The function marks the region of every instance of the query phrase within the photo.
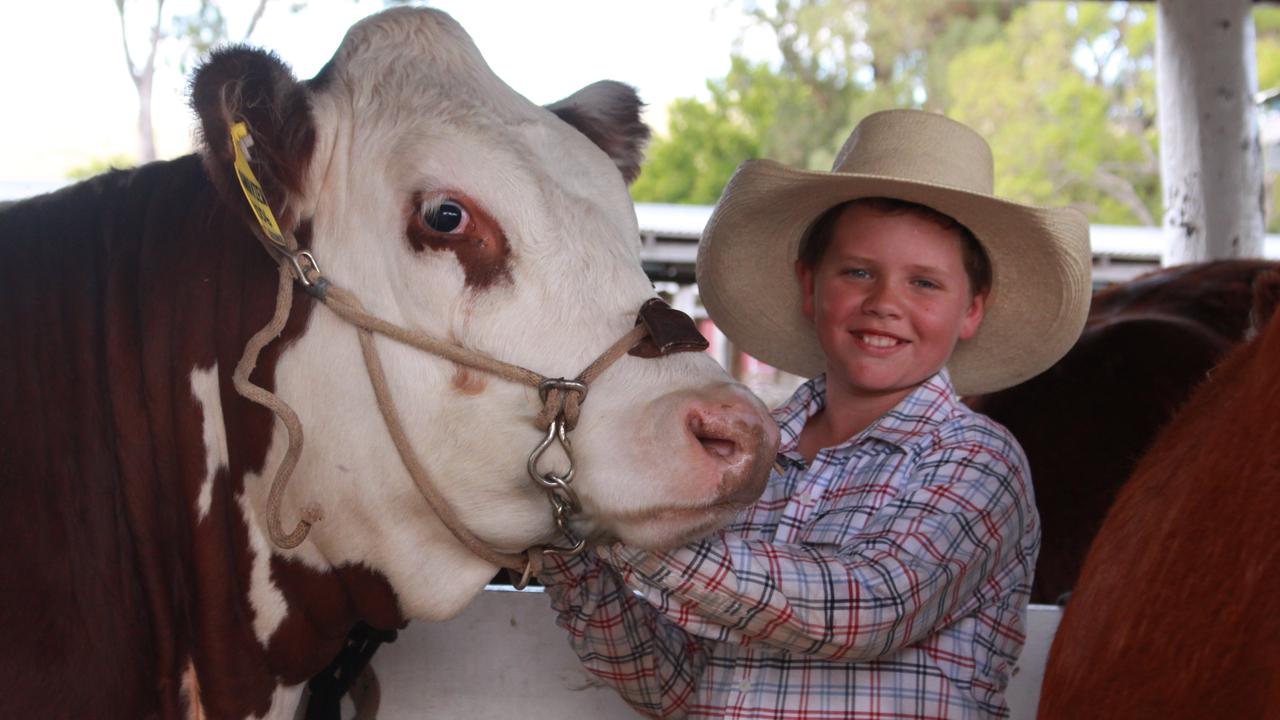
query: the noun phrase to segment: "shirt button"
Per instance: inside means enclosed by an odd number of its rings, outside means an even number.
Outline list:
[[[738,691],[744,694],[750,692],[750,681],[744,680],[740,682],[738,687]]]

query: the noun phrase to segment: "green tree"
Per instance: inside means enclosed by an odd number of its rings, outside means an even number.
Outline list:
[[[785,164],[804,167],[828,163],[835,154],[828,140],[848,124],[850,112],[864,89],[858,80],[858,71],[861,66],[858,39],[863,12],[853,4],[828,2],[779,0],[769,5],[746,0],[743,8],[753,20],[773,33],[781,60],[778,66],[769,70],[771,75],[795,88],[788,99],[796,102],[782,105],[768,123],[761,126],[763,148],[769,157]],[[786,122],[775,122],[780,116]]]
[[[1134,4],[1081,3],[1037,3],[1017,10],[998,39],[959,52],[949,67],[950,115],[980,131],[990,141],[999,171],[996,191],[1018,201],[1041,204],[1075,203],[1096,222],[1153,225],[1159,217],[1160,199],[1153,70],[1154,18],[1148,8]]]
[[[715,107],[690,98],[682,98],[673,102],[669,109],[669,136],[656,138],[650,145],[643,171],[630,188],[635,201],[713,204],[740,159],[757,155],[759,143],[746,129],[737,126]]]
[[[1280,44],[1280,7],[1257,7],[1253,12],[1256,35],[1256,52],[1258,87],[1261,94],[1272,98],[1259,109],[1261,113],[1280,114]],[[1266,227],[1268,232],[1280,232],[1280,164],[1273,161],[1280,156],[1280,148],[1272,147],[1267,151],[1273,162],[1264,169],[1264,181],[1266,196]]]
[[[892,107],[917,107],[944,112],[948,105],[945,70],[951,58],[966,47],[993,39],[1022,0],[1006,0],[979,2],[948,0],[780,0],[767,7],[750,1],[744,6],[751,18],[774,34],[781,59],[777,72],[809,89],[814,103],[804,108],[792,108],[787,122],[774,125],[768,145],[771,157],[785,163],[826,170],[854,124],[868,113]],[[804,118],[795,124],[793,117]]]
[[[826,169],[858,118],[889,107],[919,107],[948,114],[977,128],[992,145],[998,171],[997,192],[1019,201],[1040,204],[1076,204],[1095,222],[1154,225],[1161,216],[1158,140],[1155,121],[1154,12],[1150,3],[940,0],[743,0],[743,12],[776,39],[779,61],[768,65],[735,58],[727,77],[709,81],[710,100],[683,99],[672,107],[670,130],[656,141],[635,193],[637,200],[712,203],[735,166],[749,157],[768,157],[799,168]],[[1255,8],[1259,88],[1280,88],[1280,8]],[[1271,228],[1280,229],[1280,183],[1274,167],[1267,173]]]
[[[1253,15],[1256,37],[1256,53],[1258,88],[1263,91],[1280,89],[1280,6],[1261,7],[1254,8]]]
[[[772,131],[779,125],[780,114],[812,102],[807,88],[779,75],[763,64],[753,64],[738,56],[731,59],[731,70],[725,78],[708,81],[709,100],[705,102],[692,98],[677,99],[669,108],[668,131],[651,144],[644,170],[632,187],[632,195],[637,201],[713,204],[737,165],[747,158],[771,156],[769,143]]]
[[[742,9],[759,26],[767,28],[775,37],[780,61],[771,65],[734,57],[727,77],[709,81],[710,100],[681,99],[669,108],[669,130],[652,144],[646,169],[632,190],[635,199],[645,201],[713,203],[735,166],[750,157],[767,157],[789,165],[817,169],[829,169],[838,149],[858,118],[872,111],[896,106],[913,106],[944,110],[947,96],[943,70],[948,59],[966,47],[993,38],[1018,2],[956,3],[952,0],[862,0],[858,2],[834,2],[830,0],[781,0],[767,5],[746,0]]]

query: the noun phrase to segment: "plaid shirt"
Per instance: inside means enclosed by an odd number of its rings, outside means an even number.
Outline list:
[[[843,444],[820,451],[808,467],[795,451],[801,429],[825,403],[825,380],[821,376],[800,387],[788,403],[773,412],[781,428],[780,459],[761,499],[721,533],[668,553],[648,553],[618,545],[568,561],[556,559],[542,576],[572,646],[589,670],[612,685],[636,708],[653,715],[728,718],[975,718],[1008,716],[1003,692],[1024,640],[1024,621],[1040,534],[1025,456],[1006,429],[959,403],[945,370],[924,383],[878,421]]]

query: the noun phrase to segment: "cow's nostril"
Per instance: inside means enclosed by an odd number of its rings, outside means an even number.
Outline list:
[[[744,391],[727,384],[691,401],[685,406],[682,451],[692,454],[689,464],[697,468],[694,477],[708,507],[740,508],[755,502],[764,490],[775,455],[778,442],[778,431],[764,406]]]
[[[727,460],[735,454],[737,445],[733,441],[710,437],[698,436],[698,440],[702,447],[708,454],[718,458]]]
[[[708,426],[701,416],[695,413],[690,416],[688,422],[688,430],[707,454],[716,459],[723,461],[731,461],[739,452],[738,442],[726,436],[727,433],[718,431]]]

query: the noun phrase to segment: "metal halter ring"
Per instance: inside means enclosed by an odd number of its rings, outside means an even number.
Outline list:
[[[563,378],[548,378],[539,383],[538,388],[540,399],[545,403],[551,389],[558,389],[564,392],[578,392],[580,402],[586,397],[587,391],[587,385],[581,381]]]
[[[306,270],[304,269],[302,261],[306,261],[315,272],[317,276],[322,276],[323,274],[318,263],[312,254],[306,250],[302,250],[287,256],[294,271],[296,279],[305,287],[310,287],[313,283],[307,276]]]

